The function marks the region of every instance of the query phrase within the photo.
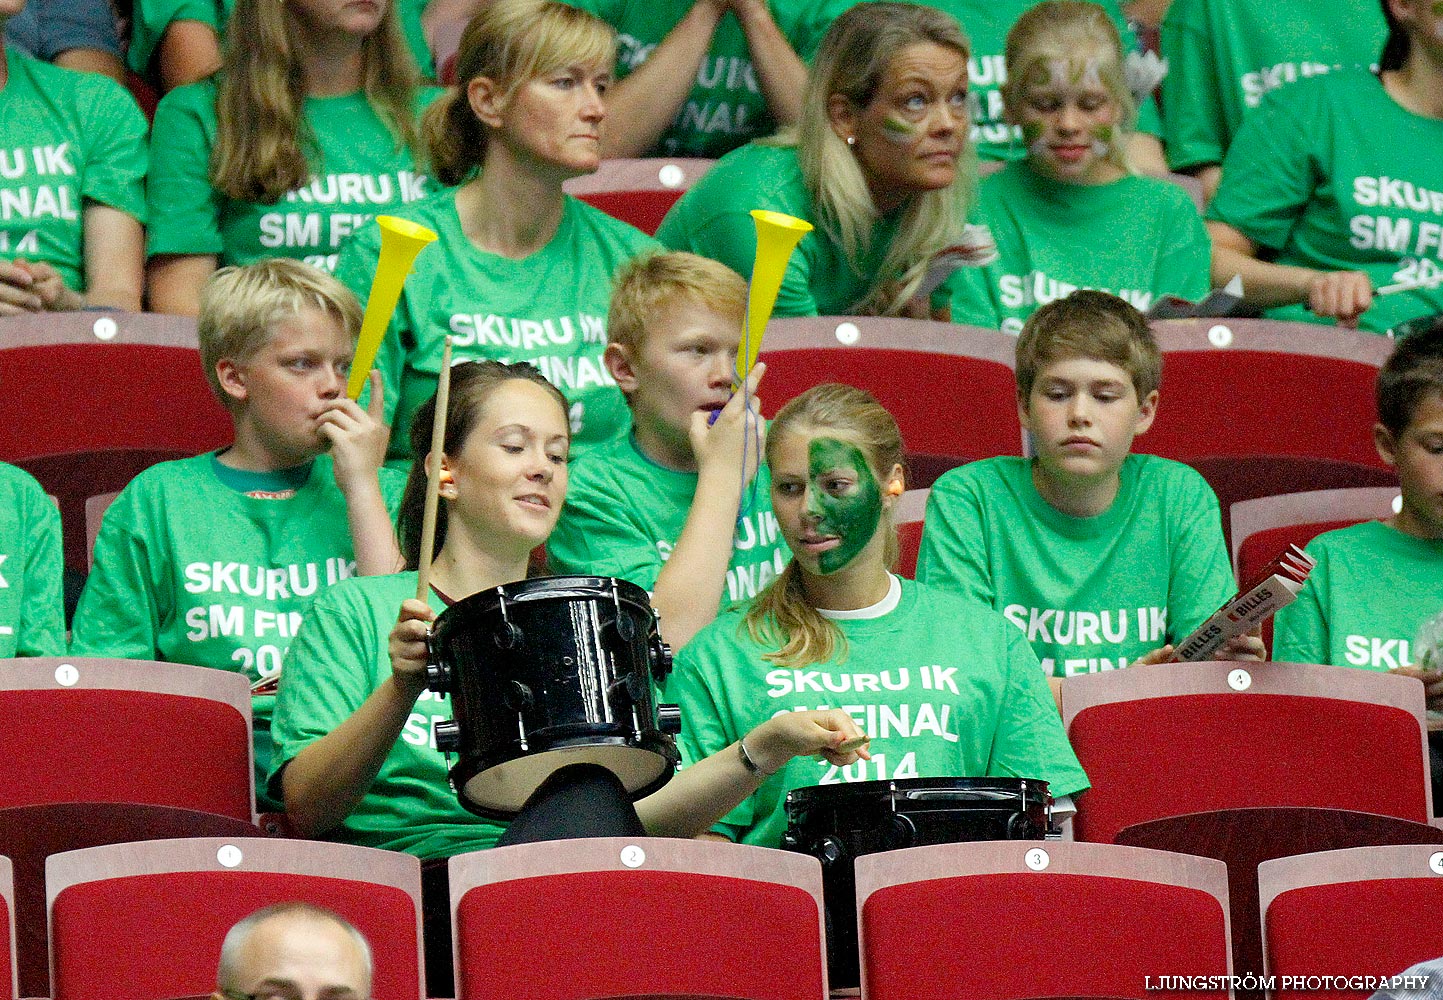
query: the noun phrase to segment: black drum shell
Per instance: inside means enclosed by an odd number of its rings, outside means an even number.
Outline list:
[[[907,847],[974,841],[1044,839],[1049,821],[1047,782],[1038,779],[956,778],[913,778],[808,786],[789,791],[787,801],[788,827],[782,847],[818,858],[822,863],[828,946],[829,986],[834,990],[854,988],[860,984],[854,862],[858,856]]]
[[[618,773],[635,800],[669,781],[679,760],[674,738],[660,731],[651,673],[659,644],[656,621],[645,591],[626,581],[600,577],[539,577],[476,594],[450,606],[435,620],[430,637],[431,659],[445,674],[459,736],[458,762],[449,773],[462,806],[480,815],[500,819],[516,815],[527,796],[555,767],[572,762],[599,763]],[[508,789],[491,798],[493,778]],[[478,799],[477,785],[489,790]]]

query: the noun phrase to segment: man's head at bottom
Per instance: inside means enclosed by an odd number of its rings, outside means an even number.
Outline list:
[[[304,903],[282,903],[258,910],[233,926],[223,942],[217,978],[216,1000],[370,1000],[372,959],[368,942],[352,925],[330,911]]]

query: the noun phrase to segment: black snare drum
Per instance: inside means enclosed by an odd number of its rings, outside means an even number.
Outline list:
[[[670,650],[662,643],[646,592],[629,582],[610,578],[571,576],[533,579],[481,592],[451,606],[436,619],[430,637],[429,688],[451,696],[454,721],[435,724],[437,748],[460,757],[449,776],[463,807],[491,819],[513,817],[545,779],[565,764],[596,763],[615,773],[635,800],[664,785],[679,762],[674,737],[679,719],[670,711],[662,725],[652,687],[670,668]]]
[[[856,988],[860,982],[856,917],[854,860],[861,855],[917,846],[971,841],[1044,839],[1050,823],[1050,798],[1045,780],[1000,778],[913,778],[813,786],[791,790],[787,798],[788,827],[782,847],[818,858],[822,862],[828,945],[829,984],[833,990]]]

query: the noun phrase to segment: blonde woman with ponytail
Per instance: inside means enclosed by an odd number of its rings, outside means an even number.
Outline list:
[[[425,250],[406,286],[376,361],[384,380],[388,424],[401,429],[435,391],[445,335],[452,334],[456,360],[531,361],[568,397],[574,454],[624,433],[630,424],[624,399],[602,363],[612,277],[622,264],[658,245],[644,233],[562,193],[563,181],[598,169],[606,110],[603,97],[611,83],[616,44],[614,31],[596,17],[556,0],[492,0],[474,17],[461,37],[456,64],[457,84],[427,114],[422,126],[434,174],[448,188],[401,213],[439,233],[439,242]],[[342,255],[338,275],[364,298],[377,260],[378,241],[374,234],[360,234]],[[412,457],[405,433],[393,433],[388,460],[402,463]]]
[[[808,80],[797,128],[774,139],[754,142],[725,156],[669,213],[657,235],[668,247],[714,258],[745,275],[750,273],[757,243],[749,209],[778,210],[813,222],[817,230],[803,238],[789,265],[774,312],[781,316],[859,314],[928,316],[933,309],[915,297],[933,255],[961,239],[974,194],[975,159],[968,141],[968,42],[955,18],[931,8],[907,3],[861,3],[836,19],[822,42]],[[945,291],[931,297],[945,304]]]
[[[215,76],[171,91],[158,106],[152,134],[148,198],[150,217],[147,280],[151,309],[194,316],[203,283],[219,266],[240,265],[271,257],[292,257],[332,272],[340,244],[374,215],[391,212],[425,195],[427,182],[416,154],[418,113],[441,93],[437,88],[417,89],[415,65],[406,49],[395,0],[236,0],[223,67]]]
[[[714,834],[739,842],[777,848],[786,826],[785,797],[792,788],[845,781],[954,776],[1013,776],[1045,779],[1055,797],[1076,794],[1089,785],[1067,741],[1043,672],[1023,633],[995,612],[892,574],[898,551],[893,511],[904,488],[904,450],[896,422],[868,393],[831,383],[813,388],[784,406],[770,427],[766,451],[772,475],[772,506],[794,559],[759,597],[720,616],[680,652],[668,692],[683,708],[683,738],[689,759],[699,760],[726,746],[764,720],[802,710],[841,708],[871,737],[869,758],[844,767],[804,757],[789,761],[713,828]]]

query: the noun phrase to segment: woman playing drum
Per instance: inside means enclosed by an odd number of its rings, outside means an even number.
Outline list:
[[[289,651],[274,722],[278,766],[269,781],[300,833],[439,858],[494,845],[506,827],[467,813],[447,785],[447,764],[432,740],[432,723],[451,718],[449,699],[426,691],[427,623],[450,603],[526,577],[529,554],[551,534],[565,497],[570,433],[564,398],[529,365],[483,362],[458,365],[453,371],[439,483],[441,501],[429,602],[416,601],[417,572],[347,580],[330,590],[312,607]],[[843,712],[788,714],[763,723],[739,745],[693,765],[635,807],[647,833],[687,837],[699,833],[758,787],[758,772],[773,772],[794,754],[822,752],[839,767],[857,760],[857,753],[833,749],[862,734]],[[435,401],[420,410],[412,435],[415,460],[401,512],[403,550],[411,567],[418,565],[420,522],[426,487],[425,465]],[[595,836],[625,831],[597,828]]]
[[[846,766],[831,760],[789,759],[714,828],[733,841],[778,847],[786,826],[785,801],[789,789],[844,781],[947,776],[1003,776],[1045,779],[1056,797],[1082,792],[1089,784],[1067,741],[1045,679],[1024,635],[998,614],[890,573],[898,548],[892,511],[904,487],[903,443],[893,417],[866,392],[836,384],[817,386],[785,405],[770,426],[766,457],[772,472],[772,505],[794,560],[758,598],[717,618],[682,650],[668,692],[682,705],[684,750],[691,760],[717,752],[758,724],[820,707],[840,708],[872,736],[869,759]]]

